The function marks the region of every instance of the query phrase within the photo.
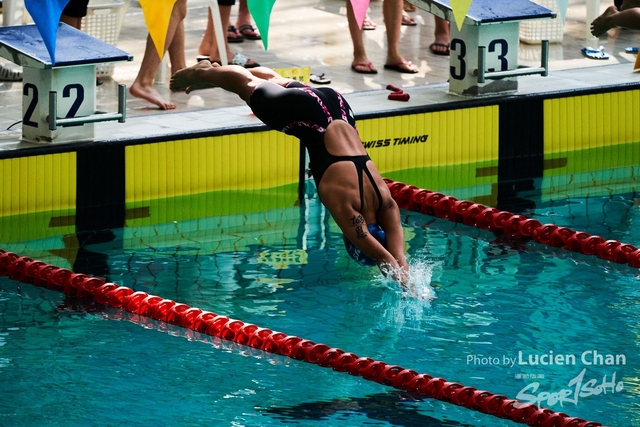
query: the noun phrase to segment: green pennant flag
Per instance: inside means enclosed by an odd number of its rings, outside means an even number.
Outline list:
[[[262,37],[263,46],[265,50],[268,50],[268,39],[270,16],[275,0],[247,0],[247,4],[251,14]]]

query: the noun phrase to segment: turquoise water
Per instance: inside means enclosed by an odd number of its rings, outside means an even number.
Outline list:
[[[640,378],[639,270],[531,242],[507,242],[489,232],[403,210],[402,218],[416,287],[409,296],[381,277],[377,270],[357,266],[345,253],[337,227],[312,196],[301,206],[232,218],[210,218],[155,226],[133,227],[106,233],[99,243],[88,245],[76,265],[103,272],[118,284],[392,364],[523,400],[530,398],[551,409],[612,426],[640,426],[639,404]],[[0,277],[0,426],[195,426],[204,425],[241,426],[295,425],[317,426],[514,426],[518,424],[430,399],[422,399],[361,378],[216,339],[123,312],[78,301],[55,292]],[[633,194],[542,203],[522,213],[536,219],[640,246],[640,212]],[[50,248],[60,248],[62,238],[0,245],[4,249],[60,265],[69,261],[51,254]],[[232,232],[238,242],[236,251],[217,250],[215,233],[230,222],[239,226]]]

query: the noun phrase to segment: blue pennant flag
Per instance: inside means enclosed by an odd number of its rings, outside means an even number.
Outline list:
[[[61,14],[69,0],[24,0],[25,6],[32,18],[41,36],[51,58],[52,64],[55,64],[55,59],[56,37]]]

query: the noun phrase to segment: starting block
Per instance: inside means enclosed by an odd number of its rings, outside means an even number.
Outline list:
[[[124,123],[126,116],[126,89],[123,84],[119,86],[117,113],[96,112],[96,64],[130,61],[134,58],[129,54],[66,24],[60,22],[57,35],[56,63],[52,64],[51,58],[35,25],[0,27],[0,56],[23,67],[22,134],[22,141],[41,143],[53,143],[83,141],[94,139],[94,122],[117,120]]]
[[[536,19],[551,19],[556,17],[556,13],[528,0],[473,0],[459,31],[449,0],[407,0],[412,4],[434,15],[450,22],[451,37],[450,42],[450,66],[449,91],[455,94],[473,96],[517,91],[517,76],[537,74],[548,75],[548,42],[543,41],[541,46],[542,52],[541,67],[518,67],[519,41],[519,22]]]

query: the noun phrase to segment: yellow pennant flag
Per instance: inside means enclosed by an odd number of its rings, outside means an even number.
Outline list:
[[[139,0],[145,19],[148,30],[156,48],[160,58],[164,57],[165,47],[165,43],[169,24],[173,8],[177,0]]]
[[[450,0],[451,6],[454,16],[458,30],[461,31],[464,19],[466,16],[472,2],[472,0]]]

